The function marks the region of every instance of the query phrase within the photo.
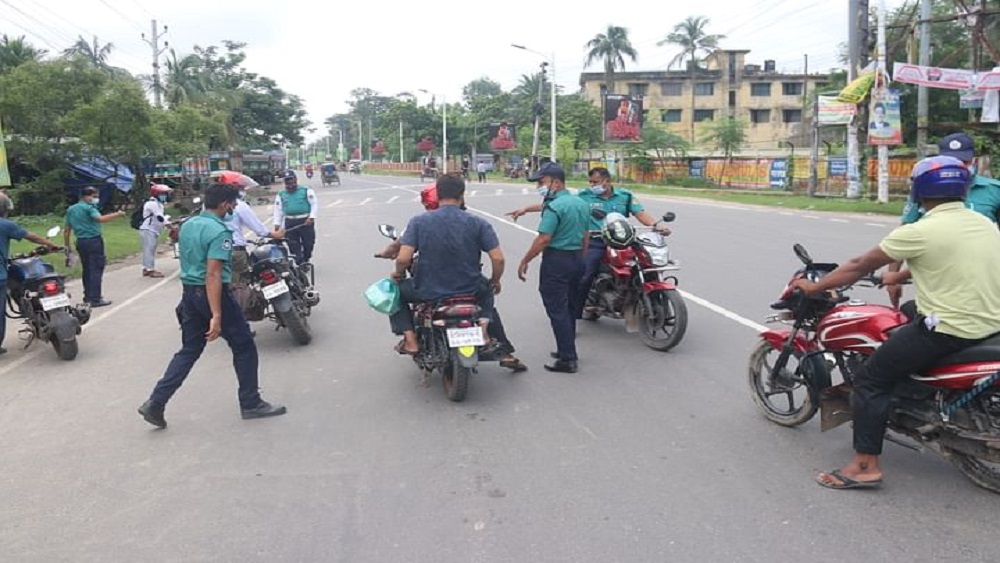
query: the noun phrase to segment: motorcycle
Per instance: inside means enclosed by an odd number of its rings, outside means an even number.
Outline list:
[[[174,258],[179,260],[179,232],[184,222],[194,215],[185,215],[177,218],[176,220],[167,215],[165,218],[165,225],[168,235],[168,241]],[[201,203],[201,198],[197,198],[192,199],[192,204],[196,205]]]
[[[296,344],[305,345],[312,341],[312,333],[308,321],[311,309],[319,304],[320,294],[315,289],[314,272],[310,264],[299,264],[291,253],[285,240],[265,237],[255,242],[248,241],[254,248],[249,254],[251,280],[244,313],[248,321],[259,321],[269,318],[278,324],[277,329],[287,328]],[[289,231],[299,227],[292,227]]]
[[[790,281],[778,300],[770,306],[781,312],[768,317],[767,321],[791,324],[791,329],[765,330],[750,357],[748,379],[753,400],[768,420],[787,427],[802,425],[820,411],[821,431],[828,431],[851,419],[850,397],[854,379],[859,369],[895,329],[912,321],[903,313],[885,305],[871,305],[847,296],[848,286],[822,296],[810,296],[793,289]],[[886,439],[914,450],[930,449],[945,458],[978,486],[1000,494],[1000,334],[945,358],[931,368],[896,385],[892,395]],[[800,244],[793,249],[804,266],[791,278],[816,280],[835,269],[837,264],[815,263]],[[869,287],[882,286],[878,275],[870,275],[862,280]],[[832,371],[839,371],[843,383],[832,385]],[[774,353],[773,365],[767,358]]]
[[[635,232],[632,242],[623,247],[605,237],[606,251],[598,273],[591,285],[585,311],[587,320],[596,320],[602,316],[617,319],[625,319],[627,333],[639,332],[643,343],[654,350],[665,351],[672,349],[680,343],[686,331],[688,319],[686,305],[677,288],[678,282],[676,276],[667,274],[680,269],[679,263],[671,258],[665,236],[650,227],[633,227],[622,214],[614,213],[608,214],[598,208],[591,213],[596,218],[606,221],[620,221]],[[672,222],[677,217],[672,211],[662,217],[664,222]]]
[[[310,179],[313,177],[313,170],[311,169],[307,169],[306,172],[306,177]]]
[[[81,333],[81,327],[89,321],[91,314],[89,304],[72,305],[65,287],[65,277],[55,272],[55,268],[40,258],[54,251],[44,246],[39,246],[29,252],[12,256],[8,265],[8,287],[6,299],[6,316],[12,319],[23,319],[24,325],[19,332],[27,342],[24,347],[28,348],[36,339],[50,343],[60,359],[68,361],[74,359],[78,354],[77,336]],[[54,227],[47,232],[49,239],[57,236],[62,229]]]
[[[413,313],[415,328],[420,350],[412,359],[423,372],[425,378],[436,371],[441,374],[445,393],[450,401],[462,402],[467,394],[470,376],[478,369],[480,349],[487,344],[482,330],[478,323],[481,310],[474,295],[463,295],[432,302],[415,304]],[[378,228],[383,236],[395,240],[398,234],[394,226],[382,224]]]

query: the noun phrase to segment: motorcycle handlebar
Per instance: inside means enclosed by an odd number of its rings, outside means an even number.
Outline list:
[[[53,248],[45,246],[38,246],[26,253],[22,253],[11,256],[11,259],[20,259],[43,256],[52,253],[65,251],[66,247],[61,246]]]

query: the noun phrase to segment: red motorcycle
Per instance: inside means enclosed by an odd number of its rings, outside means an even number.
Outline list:
[[[912,320],[899,311],[884,305],[871,305],[848,297],[848,286],[822,296],[810,296],[793,289],[790,281],[778,301],[770,305],[781,313],[768,317],[768,322],[791,324],[791,329],[765,330],[749,361],[749,383],[753,399],[768,420],[789,428],[805,423],[821,410],[821,431],[828,431],[851,419],[850,396],[855,375],[866,360],[889,337],[893,330]],[[927,448],[941,455],[979,486],[1000,494],[1000,334],[944,359],[930,369],[898,384],[894,391],[886,439],[917,451]],[[838,265],[814,263],[801,244],[793,247],[804,266],[791,278],[816,280],[835,269]],[[881,279],[873,274],[862,280],[874,287],[881,286]],[[839,371],[843,383],[832,385],[832,371]]]
[[[596,218],[604,220],[606,226],[601,234],[606,246],[606,252],[599,271],[590,288],[585,315],[588,320],[595,320],[601,316],[625,320],[626,331],[630,333],[639,332],[644,345],[659,351],[667,351],[679,344],[685,333],[687,325],[687,311],[685,303],[677,288],[678,279],[668,272],[680,270],[679,264],[671,259],[665,236],[649,227],[634,227],[623,215],[616,213],[606,214],[599,209],[592,212]],[[672,222],[676,216],[672,211],[663,216],[663,222]]]

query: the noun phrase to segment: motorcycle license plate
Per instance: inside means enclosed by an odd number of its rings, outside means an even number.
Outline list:
[[[273,284],[264,286],[261,289],[265,299],[270,300],[275,298],[288,292],[289,288],[284,280],[281,280]]]
[[[40,297],[39,300],[44,311],[48,311],[70,306],[70,298],[65,294],[60,294],[48,297]]]
[[[447,335],[450,348],[458,348],[466,346],[483,346],[485,343],[481,328],[477,326],[468,328],[451,328],[447,329]]]

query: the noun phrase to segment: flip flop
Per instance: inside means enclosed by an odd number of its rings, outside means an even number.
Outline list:
[[[840,481],[840,484],[828,483],[817,477],[816,482],[823,487],[836,490],[859,489],[874,489],[879,488],[882,484],[882,479],[878,479],[870,481],[858,481],[850,478],[844,475],[838,470],[833,470],[825,474],[835,478]]]
[[[395,345],[394,349],[398,354],[403,355],[414,356],[419,352],[416,352],[405,350],[405,343],[406,345],[405,339],[399,342]]]
[[[523,372],[528,370],[527,366],[522,363],[518,358],[514,358],[512,359],[504,359],[499,361],[499,366],[504,368],[511,369],[513,373],[518,373]]]

